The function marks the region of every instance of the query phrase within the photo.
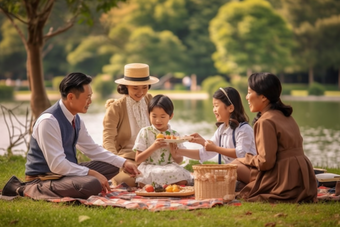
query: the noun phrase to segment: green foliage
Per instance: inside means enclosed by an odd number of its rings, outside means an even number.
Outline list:
[[[325,90],[324,86],[319,83],[315,82],[311,84],[310,85],[308,89],[308,94],[311,95],[321,96],[324,95]]]
[[[297,44],[294,49],[295,65],[302,70],[306,71],[317,67],[320,69],[326,69],[332,66],[338,68],[338,63],[340,59],[340,55],[339,51],[340,46],[339,42],[340,30],[340,1],[310,0],[306,5],[304,0],[297,0],[293,1],[289,0],[281,0],[282,6],[281,11],[290,23],[294,32]]]
[[[52,88],[53,88],[53,82],[50,80],[46,80],[44,81],[45,87]]]
[[[112,46],[108,45],[108,40],[106,36],[101,36],[91,36],[84,40],[71,52],[67,56],[67,60],[71,66],[72,71],[79,71],[84,72],[89,75],[95,75],[102,70],[102,65],[109,63],[109,58],[114,54],[114,50]]]
[[[100,99],[104,99],[111,95],[112,95],[114,88],[115,90],[116,85],[112,77],[107,75],[96,75],[98,76],[94,77],[92,84],[94,91],[98,94]]]
[[[246,0],[244,1],[233,1],[222,6],[219,11],[216,17],[211,21],[209,29],[211,39],[215,45],[217,50],[213,55],[216,68],[222,73],[243,73],[250,69],[253,71],[270,71],[275,73],[279,70],[283,70],[290,65],[291,49],[293,46],[293,34],[283,17],[276,12],[266,0]]]
[[[224,78],[221,76],[217,75],[215,76],[211,76],[206,78],[202,83],[202,90],[206,91],[210,96],[212,96],[216,90],[215,88],[220,84],[226,82]]]
[[[182,90],[180,91],[184,90],[187,90],[187,88],[182,84],[175,84],[173,89],[176,90]]]
[[[0,100],[13,100],[14,96],[14,88],[10,86],[2,85],[0,85]]]
[[[52,81],[52,86],[54,90],[59,91],[59,86],[61,82],[65,76],[56,76],[58,77],[54,77]]]
[[[190,159],[188,164],[185,166],[183,167],[190,172],[194,172],[193,167],[191,166],[196,165],[202,164],[197,160]],[[207,161],[203,162],[203,164],[218,164],[215,162],[210,161]]]
[[[238,92],[243,94],[247,94],[248,90],[248,78],[246,77],[244,77],[237,75],[231,77],[231,84],[234,88],[238,90]]]

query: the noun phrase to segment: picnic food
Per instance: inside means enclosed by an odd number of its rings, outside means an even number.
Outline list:
[[[145,185],[144,187],[145,191],[150,192],[154,192],[154,187],[151,185]]]
[[[159,184],[155,183],[154,186],[154,191],[157,192],[164,192],[165,190],[163,186]]]
[[[163,134],[159,134],[155,137],[158,138],[164,139],[164,135]]]

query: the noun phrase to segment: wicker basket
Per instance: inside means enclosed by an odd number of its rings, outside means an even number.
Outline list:
[[[235,187],[237,176],[237,165],[233,164],[204,164],[200,165],[193,165],[195,184],[194,182],[195,195],[195,199],[199,199],[199,200],[203,199],[216,198],[223,198],[224,201],[232,201],[235,197]]]

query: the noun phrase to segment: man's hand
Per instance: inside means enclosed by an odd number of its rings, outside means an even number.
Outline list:
[[[127,159],[123,165],[123,171],[128,174],[132,177],[134,177],[140,174],[140,171],[138,169],[136,164],[128,160]]]
[[[106,193],[111,191],[110,188],[107,178],[98,172],[94,170],[90,169],[89,168],[88,175],[90,175],[96,177],[99,181],[102,187],[102,190],[106,192]]]

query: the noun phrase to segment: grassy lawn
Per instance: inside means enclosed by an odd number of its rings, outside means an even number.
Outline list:
[[[20,198],[10,201],[4,201],[0,200],[0,226],[80,226],[172,226],[192,226],[196,227],[201,226],[243,226],[247,227],[260,226],[340,226],[340,217],[339,213],[340,207],[340,202],[332,202],[313,204],[284,204],[252,203],[242,202],[242,206],[234,206],[226,205],[217,207],[210,209],[204,209],[189,211],[172,211],[152,212],[145,210],[128,210],[120,208],[106,207],[99,207],[71,204],[53,203],[42,201],[36,201],[26,198]],[[23,179],[25,162],[24,158],[15,156],[9,159],[5,157],[0,157],[0,188],[2,188],[11,176],[15,175]],[[329,172],[340,173],[340,169],[328,169]]]

